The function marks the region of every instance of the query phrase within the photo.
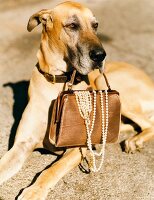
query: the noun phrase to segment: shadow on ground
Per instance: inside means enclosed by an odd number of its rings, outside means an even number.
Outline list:
[[[3,85],[5,87],[10,87],[13,91],[14,97],[13,95],[14,100],[13,111],[14,122],[11,129],[9,141],[8,148],[9,150],[13,145],[17,128],[23,112],[28,102],[28,91],[29,81],[19,81],[21,82],[13,83],[10,82]]]

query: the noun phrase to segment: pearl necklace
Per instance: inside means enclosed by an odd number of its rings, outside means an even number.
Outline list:
[[[99,91],[100,97],[102,121],[102,141],[101,148],[100,152],[95,152],[92,150],[92,146],[91,135],[93,131],[96,117],[96,91],[93,91],[94,98],[93,99],[93,112],[92,121],[90,121],[90,114],[92,111],[92,97],[89,91],[75,91],[76,101],[78,106],[79,112],[81,116],[85,121],[87,136],[87,144],[89,151],[90,149],[90,154],[92,159],[92,163],[91,170],[94,172],[98,172],[101,168],[103,164],[105,155],[105,147],[107,138],[108,128],[108,120],[109,116],[108,109],[108,93],[106,89],[105,92],[105,104],[103,101],[103,95],[102,91]],[[101,161],[100,162],[99,167],[96,167],[96,156],[99,157],[101,157]],[[106,111],[104,115],[104,103],[105,105],[105,109]]]

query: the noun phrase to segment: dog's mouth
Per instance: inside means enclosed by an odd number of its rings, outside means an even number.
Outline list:
[[[104,61],[98,62],[91,61],[90,59],[85,59],[79,58],[76,62],[72,64],[72,67],[76,69],[80,74],[85,75],[89,74],[90,72],[96,69],[100,69],[98,70],[102,71]]]
[[[76,49],[72,48],[71,50],[71,48],[67,46],[68,52],[67,60],[66,58],[65,61],[66,61],[68,66],[68,70],[70,70],[70,68],[75,68],[80,74],[85,75],[86,75],[92,71],[96,69],[98,69],[102,70],[103,64],[103,62],[106,56],[106,53],[103,48],[98,46],[94,48],[95,47],[91,48],[93,50],[89,50],[83,46],[82,48],[77,45],[77,47]]]
[[[96,69],[101,69],[103,65],[102,62],[100,63],[92,63],[92,65],[90,67],[82,65],[79,65],[81,66],[76,68],[76,69],[80,74],[85,75],[89,74],[90,72]]]

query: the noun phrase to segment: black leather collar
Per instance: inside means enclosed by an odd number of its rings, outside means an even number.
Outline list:
[[[39,72],[45,77],[47,81],[53,83],[53,84],[56,83],[65,83],[70,81],[71,79],[71,78],[73,71],[67,72],[63,73],[65,74],[59,75],[53,75],[43,71],[40,67],[38,63],[37,62],[36,66]],[[81,82],[82,81],[84,81],[89,85],[88,75],[84,75],[80,74],[77,72],[75,77],[74,84],[77,84]]]
[[[38,70],[46,79],[48,81],[54,84],[55,83],[65,83],[69,81],[71,77],[72,72],[66,72],[65,74],[59,75],[53,75],[43,71],[40,67],[38,63],[37,62],[36,66]]]

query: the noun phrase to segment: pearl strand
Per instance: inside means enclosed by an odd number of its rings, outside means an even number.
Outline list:
[[[95,172],[98,172],[101,168],[104,161],[105,151],[105,146],[107,137],[108,127],[108,94],[106,89],[105,92],[105,98],[106,116],[106,122],[105,119],[104,113],[103,96],[102,91],[99,91],[100,95],[101,108],[102,118],[102,147],[100,152],[95,152],[92,150],[92,146],[91,135],[93,131],[96,115],[96,91],[93,91],[94,96],[93,107],[93,112],[92,125],[90,121],[90,114],[92,110],[92,101],[91,96],[89,91],[76,91],[75,93],[76,99],[77,105],[78,103],[79,112],[81,116],[85,121],[87,136],[87,145],[90,151],[90,153],[92,157],[92,165],[93,163],[91,170]],[[98,168],[96,166],[96,156],[100,157],[101,155],[101,160],[100,164]],[[91,125],[91,127],[89,127],[90,125],[90,123]]]
[[[105,98],[106,114],[106,123],[104,123],[104,117],[105,119],[104,114],[103,99],[102,91],[100,91],[101,97],[101,103],[102,119],[102,147],[100,153],[97,153],[94,155],[101,156],[101,160],[100,164],[98,168],[96,166],[96,160],[93,155],[93,166],[92,171],[97,172],[100,170],[103,164],[105,155],[105,147],[107,138],[108,128],[108,116],[109,118],[108,109],[108,94],[106,89],[105,91]]]

